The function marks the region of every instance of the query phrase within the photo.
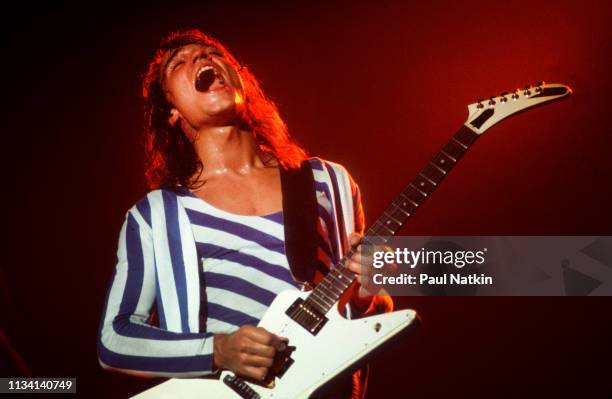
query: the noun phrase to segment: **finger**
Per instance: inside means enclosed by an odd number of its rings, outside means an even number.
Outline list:
[[[269,358],[274,358],[277,350],[274,346],[262,344],[257,342],[251,341],[246,345],[245,352],[249,354]]]
[[[273,342],[274,338],[274,334],[272,334],[263,328],[259,327],[252,327],[245,331],[247,338],[254,342],[265,345],[271,346]]]
[[[351,246],[355,246],[360,241],[362,236],[360,234],[353,232],[355,233],[351,233],[349,237],[349,241],[351,245]]]
[[[359,275],[357,278],[359,284],[361,289],[362,288],[368,286],[369,286],[369,280],[370,282],[369,276],[363,275]]]
[[[262,367],[268,368],[272,366],[273,362],[273,358],[260,356],[256,355],[247,355],[244,359],[244,363],[243,363],[245,366]]]
[[[287,347],[288,342],[288,338],[282,337],[275,335],[273,335],[273,339],[272,346],[278,351],[284,351]]]
[[[248,336],[253,342],[261,344],[272,347],[279,351],[282,351],[286,349],[288,338],[282,337],[275,335],[260,327],[256,327],[249,330],[249,334]]]
[[[244,366],[239,368],[240,369],[236,371],[239,375],[257,380],[262,381],[266,376],[268,371],[267,367]]]
[[[361,251],[356,251],[351,257],[351,261],[353,261],[359,263],[362,261],[362,256]]]
[[[360,262],[356,262],[352,260],[346,264],[346,265],[349,270],[354,273],[358,275],[361,274],[361,264]]]

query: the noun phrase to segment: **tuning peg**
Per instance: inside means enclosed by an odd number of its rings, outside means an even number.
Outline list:
[[[515,89],[513,92],[512,96],[510,97],[514,100],[520,99],[519,98],[519,89]]]
[[[477,102],[477,108],[480,109],[484,108],[484,105],[481,103],[485,100],[483,99],[478,99]]]
[[[525,86],[523,94],[527,97],[529,97],[531,94],[530,88],[532,87],[528,86]]]
[[[543,87],[544,83],[543,81],[540,81],[536,83],[536,85],[535,92],[539,94],[543,91],[542,85]]]
[[[488,100],[488,104],[492,109],[496,103],[494,99],[494,97],[490,97],[489,102]]]

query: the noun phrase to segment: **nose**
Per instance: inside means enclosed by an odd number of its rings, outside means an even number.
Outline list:
[[[207,53],[205,50],[201,50],[201,51],[196,52],[195,57],[194,55],[193,63],[197,63],[196,62],[201,59],[206,59],[210,61],[211,61],[211,54]]]

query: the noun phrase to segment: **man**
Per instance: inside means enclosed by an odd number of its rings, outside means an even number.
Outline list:
[[[304,150],[291,140],[274,104],[266,98],[254,76],[239,64],[219,42],[197,31],[176,32],[165,38],[150,64],[142,86],[146,104],[147,146],[147,178],[153,191],[129,210],[119,238],[118,259],[101,322],[98,346],[99,361],[103,367],[137,375],[181,377],[203,376],[224,368],[257,380],[264,380],[276,353],[285,349],[288,340],[256,326],[276,294],[285,289],[298,289],[298,284],[287,259],[284,218],[281,172],[307,165],[312,171],[317,204],[317,263],[324,271],[332,267],[352,245],[356,245],[363,231],[363,215],[358,188],[343,167],[317,158],[306,159]],[[351,313],[362,314],[392,307],[388,298],[375,297],[361,286],[360,251],[356,251],[348,266],[359,277],[349,299]],[[364,375],[355,374],[354,384],[341,395],[362,395]]]

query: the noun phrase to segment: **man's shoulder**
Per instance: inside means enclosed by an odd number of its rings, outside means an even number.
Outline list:
[[[134,215],[139,219],[141,218],[151,227],[151,212],[159,208],[164,208],[164,203],[171,199],[184,195],[183,188],[179,187],[172,188],[160,188],[154,189],[148,192],[133,204],[135,205],[129,208],[128,213]]]
[[[166,198],[170,198],[182,196],[186,196],[186,191],[187,189],[181,186],[177,186],[175,187],[171,187],[157,188],[152,190],[148,192],[139,199],[134,205],[134,207],[150,206],[150,204],[156,201],[162,201]]]
[[[306,160],[310,163],[312,170],[326,171],[328,173],[332,173],[350,176],[348,171],[345,166],[337,162],[332,161],[318,157],[311,157]]]

